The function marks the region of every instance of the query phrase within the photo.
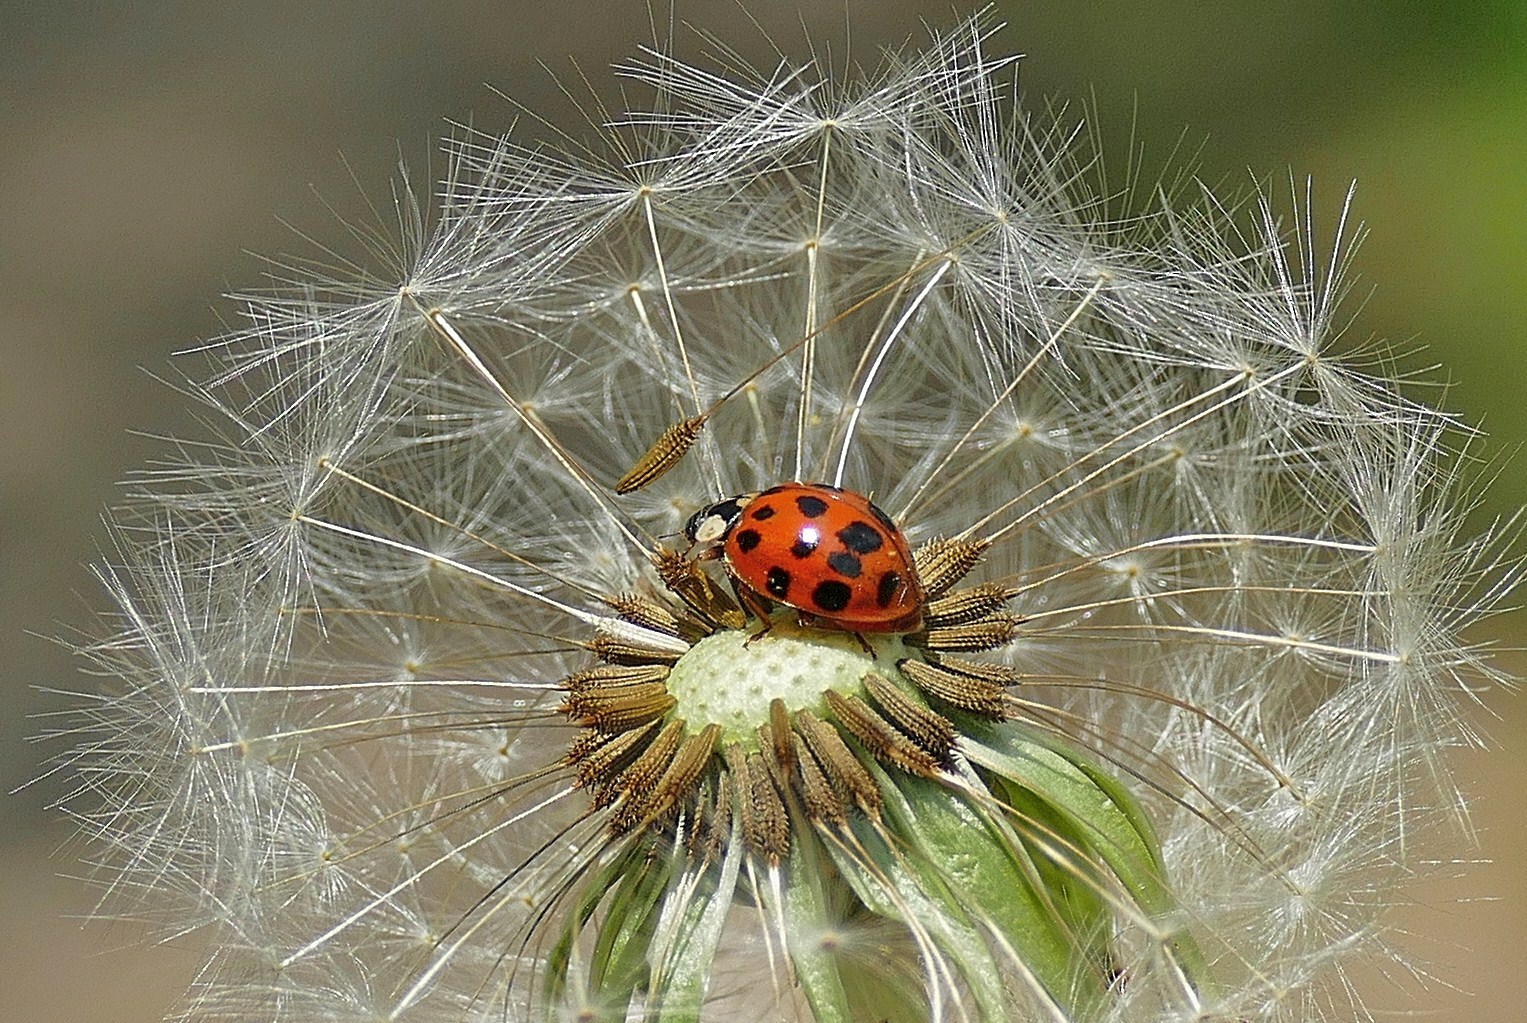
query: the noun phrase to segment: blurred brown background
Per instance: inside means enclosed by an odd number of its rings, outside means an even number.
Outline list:
[[[57,747],[26,743],[60,701],[43,690],[82,685],[64,651],[32,634],[57,635],[99,602],[86,570],[114,484],[157,446],[125,432],[191,430],[180,400],[141,369],[163,372],[170,352],[218,333],[225,289],[254,285],[262,267],[248,252],[305,251],[281,220],[328,239],[340,232],[315,193],[343,212],[361,209],[355,183],[382,197],[400,153],[422,179],[446,117],[500,130],[513,114],[487,85],[566,117],[541,61],[567,78],[572,56],[597,83],[609,82],[604,67],[652,38],[643,3],[567,0],[399,5],[144,0],[134,3],[0,3],[0,569],[0,646],[10,667],[0,690],[0,787],[22,786]],[[1135,115],[1149,166],[1164,160],[1181,136],[1211,182],[1313,174],[1326,229],[1349,179],[1360,180],[1357,211],[1372,227],[1357,263],[1367,301],[1354,332],[1424,342],[1457,386],[1438,397],[1494,433],[1490,456],[1510,455],[1527,430],[1527,40],[1527,6],[1517,0],[1324,3],[1298,0],[1272,5],[1053,3],[1006,4],[1000,46],[1029,54],[1021,72],[1030,95],[1096,99],[1103,134],[1121,167]],[[69,879],[68,827],[43,807],[63,789],[51,779],[0,801],[0,1018],[28,1023],[154,1020],[192,975],[191,950],[143,947],[129,925],[79,925],[91,895]],[[1457,756],[1475,796],[1482,855],[1496,863],[1423,893],[1428,907],[1410,918],[1439,976],[1423,1000],[1371,985],[1376,1009],[1443,1019],[1521,1020],[1527,1000],[1521,950],[1527,942],[1523,769],[1527,762],[1527,700],[1495,692],[1477,717],[1499,749]],[[963,6],[860,0],[810,14],[790,2],[751,1],[747,11],[786,53],[805,54],[802,26],[841,55],[846,21],[856,56],[922,34],[920,19],[946,25]],[[682,0],[677,13],[767,63],[768,44],[732,0]],[[1527,501],[1527,479],[1518,456],[1496,486],[1479,520]],[[1513,616],[1486,638],[1521,646],[1527,618]],[[679,27],[680,50],[694,51],[693,35]]]

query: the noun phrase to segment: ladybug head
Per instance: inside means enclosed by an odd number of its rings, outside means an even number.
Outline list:
[[[757,495],[750,493],[729,498],[699,509],[688,519],[683,531],[691,545],[712,544],[722,539],[746,506]]]

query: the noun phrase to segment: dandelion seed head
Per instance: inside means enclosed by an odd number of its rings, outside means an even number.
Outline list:
[[[1127,206],[1101,182],[1077,124],[1027,112],[981,16],[845,81],[813,64],[750,71],[726,52],[710,65],[650,51],[615,70],[652,99],[554,147],[468,130],[447,142],[447,176],[430,192],[399,184],[395,224],[355,229],[373,265],[281,267],[267,293],[240,296],[242,325],[204,349],[205,377],[183,385],[209,429],[140,476],[100,576],[117,610],[83,656],[115,685],[86,711],[73,813],[97,842],[108,897],[164,900],[175,931],[205,929],[212,949],[185,1011],[205,1020],[772,1019],[1310,1020],[1363,1012],[1345,971],[1366,956],[1406,964],[1384,917],[1423,849],[1463,830],[1443,754],[1460,740],[1459,699],[1494,671],[1459,631],[1493,611],[1516,581],[1508,536],[1461,539],[1469,435],[1389,378],[1382,356],[1346,347],[1339,307],[1355,232],[1343,217],[1323,242],[1296,187],[1287,225],[1273,196]],[[856,495],[879,544],[905,538],[919,586],[917,614],[884,629],[749,583],[726,547],[682,550],[685,524],[719,502],[793,481]],[[856,592],[859,558],[791,564]]]

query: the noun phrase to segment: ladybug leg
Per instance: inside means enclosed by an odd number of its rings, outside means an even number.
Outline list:
[[[743,608],[757,618],[761,625],[760,629],[746,640],[746,646],[767,634],[772,629],[771,604],[754,590],[739,580],[729,569],[727,574],[739,603]]]
[[[855,630],[846,630],[832,621],[805,611],[798,611],[797,622],[803,628],[813,627],[841,631],[849,631],[857,641],[864,653],[872,659],[876,657],[876,652],[862,632]]]
[[[865,654],[873,660],[876,655],[874,649],[868,641],[864,634],[855,630],[852,634],[859,643]]]
[[[849,631],[859,644],[864,653],[873,660],[876,656],[876,652],[862,632],[855,630],[847,630],[831,621],[801,610],[798,614],[798,624],[804,628],[813,627],[843,631]]]
[[[769,603],[751,590],[744,587],[738,587],[738,595],[739,599],[746,609],[752,613],[760,622],[761,628],[746,640],[747,646],[767,634],[772,628],[773,624]]]

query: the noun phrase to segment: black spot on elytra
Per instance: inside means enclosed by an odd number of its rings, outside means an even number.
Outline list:
[[[796,504],[801,513],[808,518],[816,518],[824,514],[828,509],[828,503],[820,498],[812,495],[801,495],[796,498]]]
[[[766,521],[775,515],[776,509],[771,505],[766,504],[761,506],[755,507],[749,509],[749,517],[754,520],[759,521]]]
[[[740,550],[744,553],[752,551],[762,540],[761,534],[755,530],[749,529],[743,529],[737,533],[735,539]]]
[[[828,566],[841,575],[851,578],[855,578],[859,576],[862,570],[861,561],[857,556],[846,551],[837,551],[828,556]]]
[[[769,594],[780,599],[786,599],[792,581],[790,573],[786,570],[778,566],[773,566],[768,570],[766,578],[766,588]]]
[[[799,560],[807,557],[814,553],[819,545],[819,540],[815,539],[799,538],[791,545],[790,553]]]
[[[824,611],[831,613],[843,610],[848,604],[852,595],[851,589],[847,584],[834,580],[830,580],[819,583],[812,592],[811,598],[814,605]]]
[[[876,602],[881,609],[888,608],[903,582],[901,575],[894,571],[888,571],[882,575],[877,588]]]
[[[855,520],[846,527],[838,531],[836,535],[850,550],[859,554],[867,554],[882,548],[884,541],[882,534],[870,524],[860,520]]]

